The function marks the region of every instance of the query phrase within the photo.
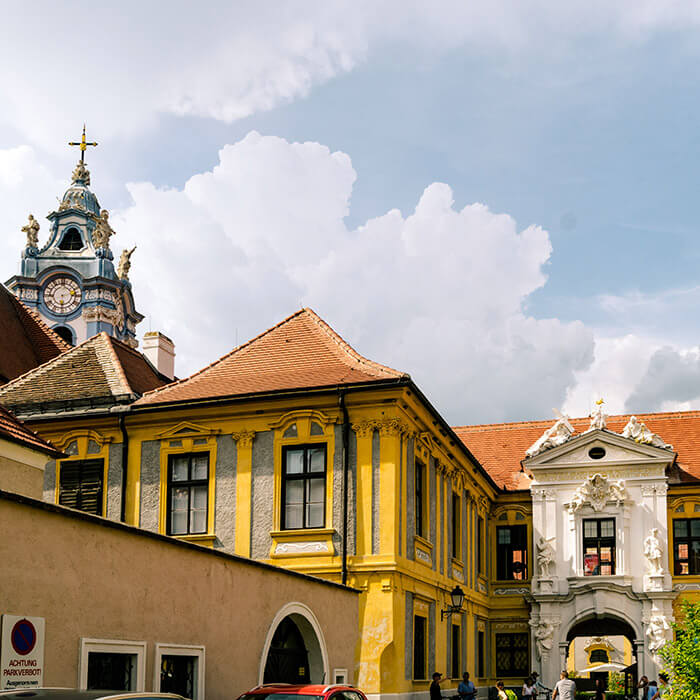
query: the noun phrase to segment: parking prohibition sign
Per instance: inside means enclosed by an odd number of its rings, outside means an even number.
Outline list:
[[[14,650],[19,656],[24,656],[30,653],[34,648],[36,644],[37,636],[36,630],[33,624],[27,619],[22,619],[15,623],[11,632],[11,643]]]

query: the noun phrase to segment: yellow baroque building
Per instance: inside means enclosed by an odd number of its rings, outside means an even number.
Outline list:
[[[135,350],[104,334],[89,340],[0,388],[0,400],[68,456],[45,464],[43,498],[167,535],[344,583],[361,590],[355,669],[341,669],[337,677],[312,681],[351,681],[372,696],[425,697],[433,670],[455,680],[468,670],[483,696],[498,678],[517,688],[532,669],[550,686],[575,655],[577,639],[603,635],[622,637],[628,651],[620,665],[655,674],[658,645],[668,637],[679,598],[700,592],[700,460],[694,461],[692,435],[700,433],[700,414],[655,414],[633,437],[628,416],[570,420],[477,426],[450,427],[408,375],[363,358],[310,309],[304,309],[190,377],[170,383]],[[92,378],[84,384],[70,380],[78,365]],[[457,610],[451,595],[457,587],[464,595]],[[243,606],[247,601],[218,601]]]

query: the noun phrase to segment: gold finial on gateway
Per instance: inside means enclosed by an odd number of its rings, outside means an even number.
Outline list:
[[[81,153],[80,163],[84,163],[84,154],[88,146],[93,146],[95,147],[99,144],[96,142],[86,142],[86,128],[84,123],[83,128],[81,142],[69,142],[69,146],[79,146]]]
[[[600,406],[605,403],[603,398],[602,397],[596,401],[596,403],[599,407]]]

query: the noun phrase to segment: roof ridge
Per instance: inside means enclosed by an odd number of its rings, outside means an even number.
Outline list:
[[[362,355],[353,347],[333,328],[312,309],[309,307],[304,307],[301,311],[307,313],[310,317],[329,338],[338,345],[340,349],[361,364],[365,364],[371,367],[375,368],[379,371],[405,377],[409,376],[408,374],[369,359]],[[342,359],[350,366],[347,358]]]
[[[23,374],[13,379],[0,387],[0,397],[9,387],[15,388],[31,378],[35,375],[41,375],[52,368],[53,365],[64,359],[78,349],[83,347],[99,336],[92,336],[76,346],[72,346],[66,351],[61,353],[55,357],[29,370]]]
[[[256,336],[242,344],[235,347],[227,353],[192,374],[174,381],[163,386],[144,393],[142,398],[159,393],[167,389],[191,380],[228,359],[235,354],[243,350],[252,344],[304,312],[303,307],[278,323],[262,332]]]
[[[104,338],[109,349],[108,350],[116,366],[118,375],[120,376],[127,390],[125,393],[131,394],[134,393],[127,377],[123,366],[118,356],[113,342],[115,339],[110,336],[103,330],[99,335],[100,337]],[[109,382],[109,377],[106,378]]]

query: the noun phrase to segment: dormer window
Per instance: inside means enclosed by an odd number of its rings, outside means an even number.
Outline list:
[[[67,251],[76,251],[81,250],[84,246],[82,237],[78,229],[71,227],[64,232],[58,247],[60,250]]]

